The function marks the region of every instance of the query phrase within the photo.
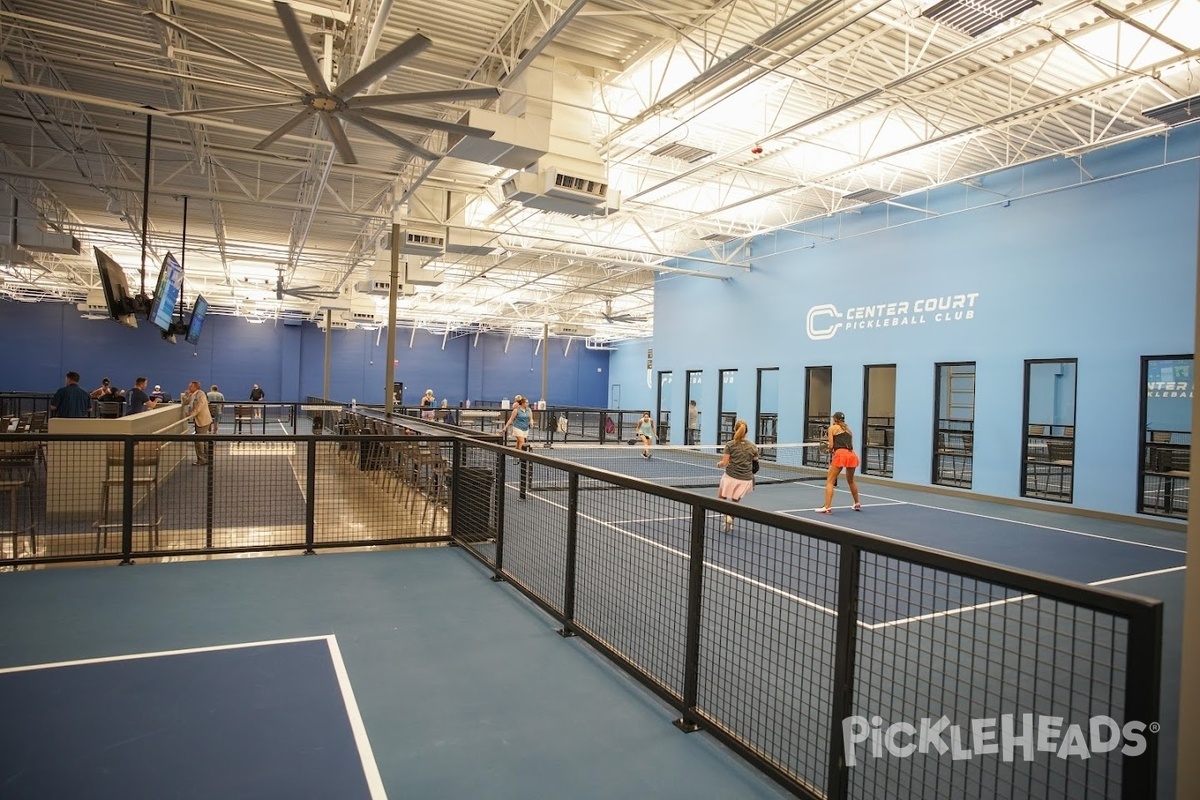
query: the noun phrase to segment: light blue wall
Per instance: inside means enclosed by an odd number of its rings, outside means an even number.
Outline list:
[[[655,340],[622,349],[612,358],[613,381],[622,384],[624,407],[632,406],[629,389],[645,387],[645,349],[654,347],[654,370],[705,369],[701,407],[715,409],[719,369],[738,368],[739,416],[752,418],[755,368],[780,366],[780,441],[801,441],[805,366],[833,365],[833,407],[844,410],[853,429],[862,429],[864,364],[896,364],[895,480],[927,485],[932,466],[935,362],[977,362],[974,492],[1018,498],[1025,359],[1077,359],[1075,506],[1121,513],[1135,512],[1141,356],[1192,352],[1200,179],[1195,132],[1170,146],[1191,146],[1191,160],[1159,168],[1146,168],[1161,158],[1161,139],[1100,154],[1087,164],[1089,175],[1118,177],[1081,183],[1078,165],[1063,159],[984,179],[991,190],[1025,192],[1004,204],[993,193],[983,206],[966,209],[962,186],[917,202],[947,213],[915,224],[899,224],[896,209],[878,205],[817,226],[840,237],[814,245],[817,228],[765,237],[751,244],[752,269],[723,282],[699,278],[660,280],[656,285]],[[949,313],[917,309],[946,298],[960,298],[964,307]],[[715,415],[706,415],[703,441],[715,440]],[[672,415],[683,414],[683,392],[677,392]],[[884,307],[866,326],[866,308]]]
[[[216,382],[230,400],[247,398],[253,383],[261,384],[268,400],[291,402],[323,393],[326,334],[314,325],[252,324],[238,318],[209,315],[198,346],[164,343],[155,327],[143,321],[136,331],[107,320],[84,320],[73,305],[61,303],[18,303],[0,300],[0,391],[52,392],[62,385],[66,371],[79,371],[85,388],[92,389],[106,376],[123,389],[131,386],[135,377],[143,374],[176,397],[192,378],[207,386]],[[445,337],[422,330],[401,330],[396,338],[394,379],[405,383],[405,402],[415,404],[427,387],[454,405],[465,399],[493,401],[519,393],[538,399],[541,389],[542,358],[533,353],[539,342],[490,334]],[[387,335],[365,330],[334,330],[330,338],[330,396],[338,400],[383,403]],[[565,354],[566,339],[549,340],[548,402],[562,405],[603,406],[606,400],[609,351],[588,350],[576,339]]]

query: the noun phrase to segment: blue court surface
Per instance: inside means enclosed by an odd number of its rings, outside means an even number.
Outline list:
[[[964,556],[986,562],[1092,585],[1103,585],[1185,569],[1185,550],[1127,540],[1110,536],[864,495],[864,510],[858,513],[843,505],[832,515],[817,514],[812,506],[779,508],[775,511],[819,523]],[[797,538],[788,532],[740,522],[728,533],[722,532],[721,515],[710,512],[705,553],[706,566],[731,579],[761,587],[782,598],[832,613],[836,605],[837,558],[817,540],[806,536],[785,545],[778,537]],[[886,576],[888,560],[867,554],[863,566],[863,590],[870,594],[860,611],[859,624],[868,628],[898,624],[933,613],[957,613],[997,602],[1021,600],[1022,594],[967,582],[934,588],[941,579],[936,575],[909,574],[904,591],[898,592]],[[632,494],[606,491],[601,494],[624,499],[607,504],[605,517],[591,517],[581,528],[593,537],[593,545],[610,554],[630,549],[623,561],[635,564],[637,543],[652,543],[663,561],[680,563],[688,558],[688,516],[655,515],[651,509],[639,510]],[[754,493],[754,506],[775,506],[799,498],[817,498],[819,489],[790,486]],[[566,497],[531,493],[535,505],[560,508]],[[791,569],[778,563],[779,554],[792,550]],[[888,591],[870,592],[873,585],[888,587]],[[512,498],[517,492],[515,484],[507,485]]]
[[[126,800],[174,798],[336,798],[340,800],[381,800],[385,795],[334,638],[328,636],[40,665],[0,670],[0,702],[5,720],[0,729],[0,796],[8,800],[75,798]]]

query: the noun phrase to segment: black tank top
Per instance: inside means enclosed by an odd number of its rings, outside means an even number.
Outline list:
[[[844,430],[833,436],[833,450],[843,449],[853,450],[852,434]]]

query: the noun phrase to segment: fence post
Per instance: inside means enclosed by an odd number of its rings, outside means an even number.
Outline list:
[[[565,562],[563,616],[562,614],[563,627],[558,631],[561,636],[568,637],[576,635],[573,628],[576,579],[578,498],[579,488],[579,474],[572,472],[568,477],[567,533]]]
[[[851,714],[854,698],[853,687],[856,647],[856,633],[858,618],[858,596],[861,573],[860,551],[857,546],[843,543],[840,547],[834,674],[832,687],[830,744],[827,800],[845,800],[848,796],[848,766],[845,759],[842,721]]]
[[[132,544],[134,481],[135,468],[134,463],[135,443],[132,436],[126,436],[123,445],[124,458],[123,469],[122,498],[122,533],[121,537],[122,559],[121,564],[132,564]],[[14,556],[15,554],[15,538],[14,540]]]
[[[702,588],[705,550],[704,541],[706,513],[704,508],[694,505],[692,509],[689,573],[685,643],[684,684],[681,708],[682,716],[674,721],[675,726],[686,732],[693,732],[700,729],[700,724],[694,713],[697,702],[702,598]]]
[[[1148,726],[1158,721],[1160,710],[1160,684],[1162,653],[1162,604],[1156,604],[1137,614],[1130,614],[1126,617],[1129,631],[1126,658],[1126,718],[1121,724],[1138,721]],[[1125,755],[1122,760],[1121,799],[1128,800],[1157,797],[1158,757],[1158,732],[1143,731],[1147,748],[1138,756]]]
[[[315,540],[315,499],[316,483],[315,478],[316,466],[316,441],[315,437],[310,437],[306,444],[306,452],[307,468],[305,477],[306,485],[305,555],[315,554],[314,546]]]

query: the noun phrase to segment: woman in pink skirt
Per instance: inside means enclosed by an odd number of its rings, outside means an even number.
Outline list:
[[[855,469],[861,464],[853,448],[853,432],[846,426],[843,411],[833,413],[832,422],[828,430],[828,448],[832,455],[825,490],[824,506],[815,510],[819,513],[831,514],[833,496],[838,476],[842,469],[846,469],[848,483],[853,499],[853,510],[861,511],[858,489],[855,479]]]
[[[720,499],[738,502],[753,489],[754,462],[758,461],[759,455],[757,447],[745,438],[748,430],[747,423],[739,418],[735,425],[733,439],[725,443],[724,454],[716,466],[725,470],[719,482],[718,495]],[[733,517],[725,514],[723,528],[725,532],[731,531],[733,526]]]

